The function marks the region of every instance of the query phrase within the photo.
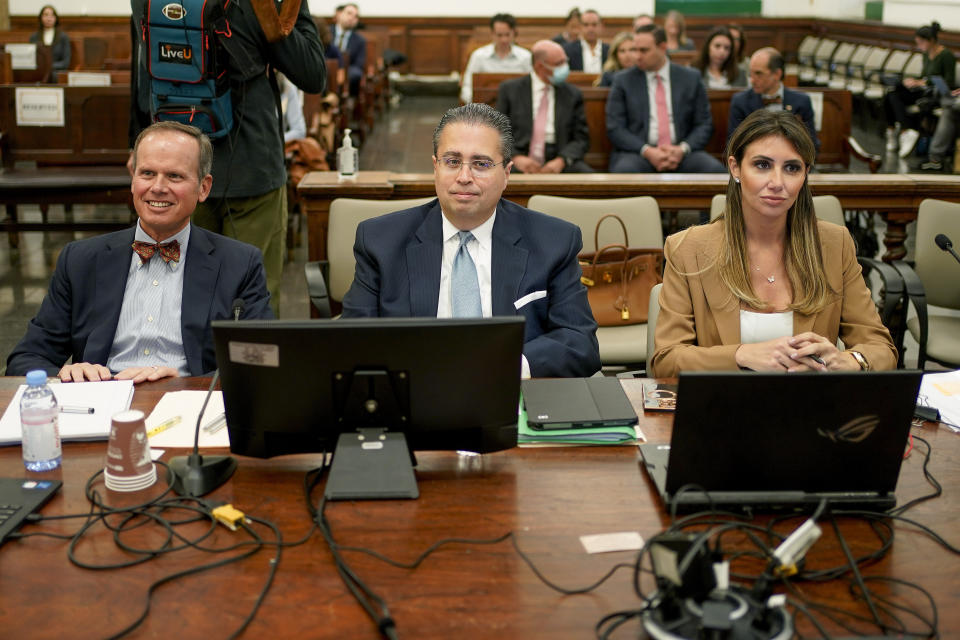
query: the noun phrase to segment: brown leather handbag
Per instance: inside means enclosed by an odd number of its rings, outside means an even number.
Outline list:
[[[595,319],[599,326],[623,326],[647,322],[650,291],[655,284],[662,282],[663,249],[629,248],[627,229],[622,219],[613,213],[602,217],[596,225],[594,246],[598,246],[600,224],[610,217],[619,222],[623,230],[624,243],[607,245],[595,252],[585,252],[577,256],[583,272],[581,280],[587,287],[589,303]]]

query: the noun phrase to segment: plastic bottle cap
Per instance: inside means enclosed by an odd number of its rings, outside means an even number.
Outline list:
[[[32,370],[27,373],[26,377],[26,381],[29,386],[39,386],[45,384],[47,380],[46,370]]]

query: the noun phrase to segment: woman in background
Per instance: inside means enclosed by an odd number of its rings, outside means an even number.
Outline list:
[[[562,46],[570,42],[575,42],[579,40],[581,29],[581,13],[578,8],[573,8],[567,15],[563,32],[551,39]]]
[[[746,74],[738,67],[732,36],[727,28],[722,26],[714,29],[705,41],[698,58],[692,65],[701,71],[703,80],[708,89],[729,89],[735,87],[745,87],[747,83]]]
[[[52,69],[51,73],[54,77],[57,71],[69,69],[71,60],[71,50],[69,37],[59,28],[59,17],[53,5],[45,5],[41,8],[38,19],[39,25],[38,31],[30,35],[29,42],[51,49]]]
[[[595,82],[595,86],[611,86],[614,74],[623,69],[631,68],[636,65],[636,57],[637,49],[631,32],[620,32],[612,40],[607,60],[604,64],[602,73]]]
[[[857,261],[854,243],[846,228],[816,219],[807,177],[815,156],[815,147],[804,125],[789,111],[758,110],[746,118],[733,134],[727,148],[729,175],[725,212],[711,224],[695,226],[669,237],[665,244],[665,266],[651,367],[653,377],[674,377],[682,370],[710,370],[805,371],[895,369],[898,356],[888,331],[881,322]],[[838,338],[847,350],[837,349]]]
[[[696,48],[692,40],[687,37],[684,17],[679,11],[671,10],[667,12],[664,21],[664,29],[666,34],[667,50],[668,54],[677,51],[694,51]]]
[[[748,73],[749,62],[749,58],[746,54],[746,42],[745,33],[742,27],[734,22],[726,26],[733,38],[734,50],[734,57],[739,67]]]
[[[925,87],[930,83],[929,79],[933,76],[941,76],[949,88],[955,88],[955,56],[949,49],[939,43],[938,37],[941,27],[938,22],[918,28],[915,33],[916,48],[923,54],[923,65],[919,78],[905,77],[895,89],[884,96],[884,104],[887,122],[887,142],[895,140],[895,130],[898,125],[901,129],[898,145],[901,157],[908,157],[919,138],[919,116],[908,112],[907,107],[915,104],[924,93]]]

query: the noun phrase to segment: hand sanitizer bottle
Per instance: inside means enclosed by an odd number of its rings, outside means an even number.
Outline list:
[[[337,163],[340,181],[355,180],[358,169],[358,150],[352,146],[351,129],[345,129],[342,146],[337,150]]]

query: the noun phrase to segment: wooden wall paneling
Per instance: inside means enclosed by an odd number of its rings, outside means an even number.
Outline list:
[[[409,30],[409,44],[410,48],[407,54],[411,73],[420,74],[447,74],[452,70],[450,67],[455,49],[455,41],[451,34],[443,29],[418,29]]]

